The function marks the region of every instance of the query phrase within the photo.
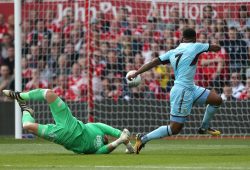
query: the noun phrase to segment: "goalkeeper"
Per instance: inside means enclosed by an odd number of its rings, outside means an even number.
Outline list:
[[[23,115],[22,118],[23,128],[40,137],[58,144],[63,145],[67,149],[79,154],[106,154],[112,152],[115,148],[121,144],[125,144],[127,148],[127,152],[134,153],[134,150],[129,140],[130,133],[126,128],[122,132],[117,129],[102,123],[89,123],[85,124],[73,117],[71,111],[67,105],[63,100],[56,95],[52,90],[46,89],[36,89],[28,92],[15,92],[8,90],[3,90],[4,94],[9,97],[17,100],[22,110]],[[34,111],[24,103],[28,100],[47,101],[49,105],[52,114],[56,124],[46,124],[46,125],[35,123],[35,119],[33,117]],[[107,135],[117,138],[116,140],[108,144],[106,136]]]

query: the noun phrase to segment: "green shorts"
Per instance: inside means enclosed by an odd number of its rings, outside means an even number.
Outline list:
[[[58,97],[55,101],[49,104],[50,109],[55,122],[55,124],[53,124],[41,125],[40,128],[41,136],[46,139],[65,146],[70,145],[81,133],[83,131],[82,126],[80,126],[77,119],[72,115],[71,111],[67,105],[64,101]]]

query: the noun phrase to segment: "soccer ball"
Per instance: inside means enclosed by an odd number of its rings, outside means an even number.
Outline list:
[[[142,76],[138,75],[133,79],[131,80],[128,80],[128,77],[129,75],[134,73],[135,71],[136,73],[136,70],[133,70],[129,71],[126,75],[126,80],[129,87],[137,87],[141,82],[141,77]]]

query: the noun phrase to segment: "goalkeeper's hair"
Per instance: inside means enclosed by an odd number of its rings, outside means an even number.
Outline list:
[[[183,34],[183,38],[188,39],[195,39],[196,37],[196,31],[194,29],[190,28],[185,28],[183,31],[182,36]]]

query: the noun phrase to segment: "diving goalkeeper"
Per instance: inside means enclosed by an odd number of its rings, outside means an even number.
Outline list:
[[[28,92],[16,92],[8,90],[3,90],[4,94],[9,97],[17,100],[21,108],[23,114],[22,118],[23,128],[40,137],[53,142],[59,144],[63,146],[67,149],[79,154],[106,154],[111,152],[118,146],[122,143],[126,145],[127,152],[134,153],[134,150],[129,140],[130,133],[126,128],[122,131],[102,123],[89,123],[85,124],[73,117],[71,111],[65,102],[55,94],[52,90],[46,89],[36,89]],[[46,124],[46,125],[35,123],[35,119],[33,117],[34,111],[26,105],[25,100],[47,101],[48,103],[55,122],[55,124]],[[108,144],[106,137],[104,137],[107,135],[117,138],[116,140]]]

